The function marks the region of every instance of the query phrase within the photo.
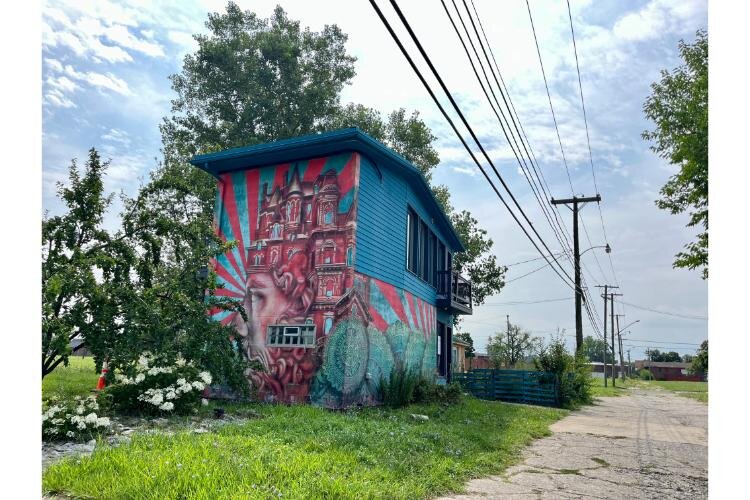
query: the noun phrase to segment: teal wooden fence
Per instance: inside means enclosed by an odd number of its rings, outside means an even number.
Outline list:
[[[481,399],[497,400],[520,403],[549,406],[559,406],[559,389],[555,374],[536,371],[489,369],[476,369],[465,373],[456,373],[452,374],[452,380],[457,382],[468,392]]]

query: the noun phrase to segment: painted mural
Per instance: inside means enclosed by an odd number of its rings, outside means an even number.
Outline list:
[[[377,402],[377,389],[381,377],[388,378],[393,366],[420,370],[426,377],[434,377],[437,357],[436,312],[433,306],[400,289],[379,280],[356,273],[352,294],[357,300],[353,301],[349,316],[337,323],[325,346],[321,364],[312,385],[310,401],[328,407],[346,407],[356,404],[371,404]]]
[[[236,240],[238,245],[212,263],[222,286],[217,294],[242,300],[249,321],[244,321],[239,314],[215,309],[211,311],[212,318],[235,327],[242,347],[248,359],[260,361],[266,371],[247,373],[261,399],[293,402],[307,400],[310,384],[319,364],[317,351],[338,320],[349,311],[347,291],[352,289],[358,168],[359,155],[350,153],[305,161],[228,173],[221,176],[215,210],[215,228],[224,241]]]
[[[419,368],[428,376],[434,375],[436,363],[435,307],[410,294],[383,282],[354,272],[359,154],[350,153],[305,161],[228,173],[221,176],[216,204],[215,228],[221,239],[237,241],[237,246],[212,262],[222,286],[216,294],[241,300],[247,315],[247,322],[239,314],[215,309],[210,312],[213,319],[235,327],[238,341],[248,359],[260,362],[265,370],[247,373],[261,400],[291,402],[309,401],[329,407],[341,407],[376,401],[376,391],[381,375],[388,376],[394,364]]]

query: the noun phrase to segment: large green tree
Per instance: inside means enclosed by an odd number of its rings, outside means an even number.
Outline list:
[[[515,367],[517,363],[532,355],[542,347],[542,339],[539,337],[533,337],[529,331],[525,330],[519,325],[511,324],[506,332],[499,332],[489,338],[487,345],[487,351],[490,361],[495,368],[502,366],[510,368]]]
[[[277,7],[269,19],[262,19],[230,2],[223,13],[211,13],[206,24],[208,33],[195,36],[199,50],[186,56],[181,73],[172,76],[172,86],[178,97],[172,101],[172,112],[161,124],[165,162],[154,178],[156,182],[163,176],[189,178],[205,209],[198,214],[203,224],[210,225],[215,182],[210,176],[188,165],[187,160],[194,154],[271,141],[307,133],[356,126],[393,149],[415,165],[429,183],[440,160],[434,145],[437,139],[417,113],[398,108],[384,117],[379,111],[357,104],[340,105],[340,91],[353,79],[355,58],[347,53],[345,47],[347,36],[336,26],[326,26],[319,32],[301,28],[299,22],[290,19],[281,7]],[[493,242],[468,211],[454,212],[450,205],[448,186],[440,185],[432,187],[436,197],[448,214],[467,250],[454,259],[455,268],[467,274],[474,283],[473,295],[475,304],[481,304],[486,297],[502,290],[505,267],[499,266],[491,252]]]
[[[687,227],[698,227],[701,232],[697,234],[696,240],[685,245],[685,250],[676,255],[674,267],[693,269],[700,269],[705,280],[708,276],[708,39],[707,32],[699,30],[692,45],[681,40],[678,47],[684,64],[670,72],[665,70],[661,71],[661,80],[652,84],[652,93],[644,103],[644,111],[647,117],[654,122],[655,128],[642,134],[643,138],[652,142],[651,149],[679,169],[660,190],[661,198],[656,201],[657,206],[674,214],[687,212],[690,217]]]
[[[592,336],[586,336],[583,340],[581,351],[581,353],[588,361],[595,362],[602,362],[606,348],[606,363],[613,364],[613,354],[611,349],[603,339],[599,339]]]

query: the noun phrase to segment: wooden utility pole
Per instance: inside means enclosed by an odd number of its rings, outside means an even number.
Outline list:
[[[618,340],[619,351],[620,365],[620,377],[623,383],[625,379],[624,370],[624,361],[622,349],[622,344],[621,333],[619,325],[619,317],[624,315],[616,315],[617,332]]]
[[[593,197],[575,197],[568,199],[555,200],[553,197],[551,200],[551,205],[558,205],[562,204],[567,206],[572,204],[573,218],[574,261],[575,281],[575,308],[576,330],[576,354],[580,351],[583,343],[582,314],[581,308],[583,299],[583,294],[581,286],[581,276],[580,255],[579,240],[578,221],[579,203],[584,204],[587,202],[601,202],[601,198],[598,194]]]
[[[615,336],[615,324],[614,303],[614,296],[622,296],[622,294],[616,293],[610,293],[611,324],[611,342],[613,358],[612,383],[614,388],[616,384],[616,373],[614,369],[616,352],[615,354],[614,334]]]
[[[604,343],[603,365],[604,371],[603,373],[604,377],[604,387],[607,387],[607,351],[608,347],[607,338],[607,308],[608,288],[620,288],[617,286],[608,285],[596,285],[597,288],[604,288],[604,293],[602,296],[604,299],[604,322],[604,331],[603,335]],[[613,356],[613,365],[614,363],[614,354]],[[612,348],[614,353],[614,346],[613,348]]]

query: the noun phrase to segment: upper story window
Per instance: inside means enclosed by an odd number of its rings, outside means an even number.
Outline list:
[[[450,257],[445,246],[436,235],[411,207],[407,207],[407,252],[406,265],[407,269],[435,288],[438,283],[437,272],[449,269],[449,261]]]

